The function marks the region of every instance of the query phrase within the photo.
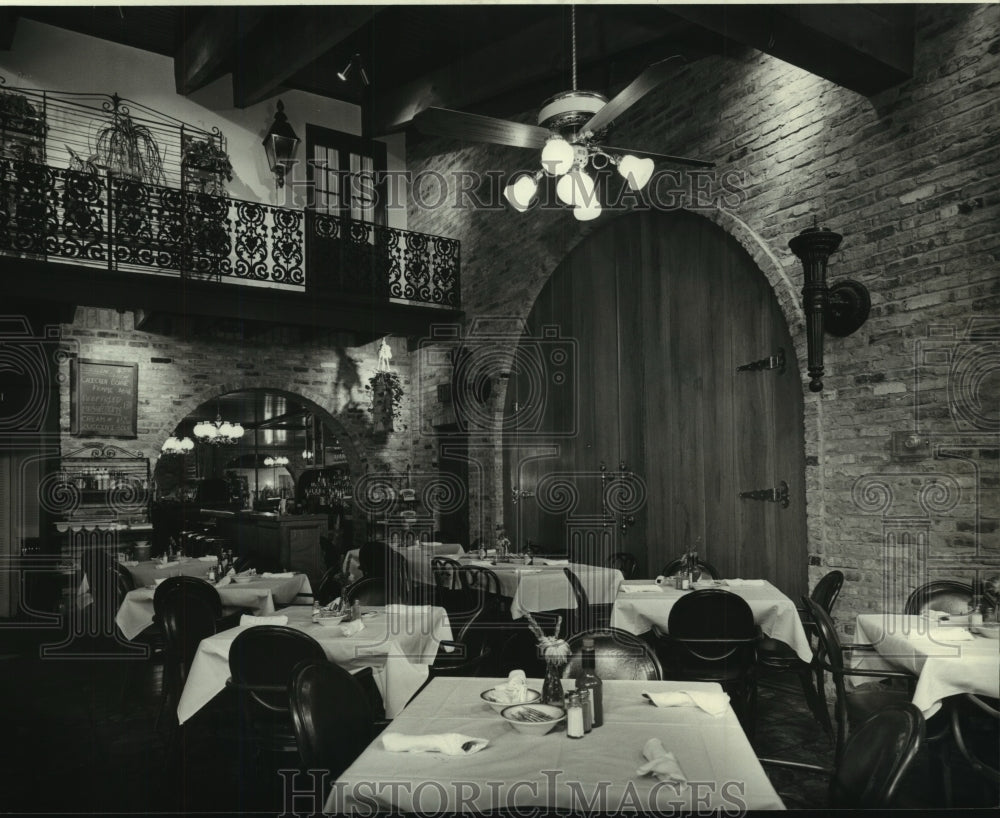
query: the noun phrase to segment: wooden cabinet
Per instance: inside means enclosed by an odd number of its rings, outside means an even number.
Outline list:
[[[238,513],[230,522],[234,526],[233,537],[238,555],[254,556],[263,570],[291,570],[306,573],[313,588],[317,588],[326,569],[320,537],[328,534],[328,519],[326,515],[291,515],[283,516],[267,513]]]
[[[62,458],[60,471],[57,477],[57,492],[54,496],[59,503],[63,519],[56,525],[61,529],[78,524],[116,523],[122,526],[135,525],[148,525],[150,520],[151,480],[148,457],[108,444],[97,444],[71,452]]]

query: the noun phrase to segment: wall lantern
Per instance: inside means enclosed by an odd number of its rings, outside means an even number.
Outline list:
[[[263,144],[267,158],[268,166],[275,175],[276,187],[281,189],[284,185],[284,177],[288,167],[294,162],[294,156],[300,141],[288,122],[282,101],[278,100],[274,119],[263,140]]]
[[[804,230],[789,241],[789,247],[802,262],[804,270],[803,302],[807,327],[809,390],[815,392],[822,391],[824,331],[838,337],[846,337],[861,327],[867,319],[870,309],[870,297],[867,288],[859,282],[846,279],[828,287],[826,281],[827,260],[838,248],[843,237],[827,229],[814,226]]]

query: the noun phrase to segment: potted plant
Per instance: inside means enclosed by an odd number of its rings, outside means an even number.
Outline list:
[[[227,182],[233,180],[233,170],[229,156],[223,148],[212,139],[191,139],[185,141],[183,152],[183,163],[188,167],[209,172],[225,178]]]
[[[96,160],[98,164],[106,167],[111,174],[147,184],[156,184],[164,178],[162,158],[159,147],[152,132],[147,126],[136,123],[126,111],[116,110],[108,124],[99,129],[96,141]]]
[[[402,400],[404,392],[398,374],[390,371],[378,371],[369,380],[369,384],[365,389],[371,393],[371,405],[370,410],[373,416],[373,425],[377,433],[387,433],[394,430],[394,420],[399,418],[401,412]]]
[[[14,131],[33,136],[42,136],[45,131],[45,124],[42,117],[24,94],[8,91],[0,91],[0,129],[7,131]]]

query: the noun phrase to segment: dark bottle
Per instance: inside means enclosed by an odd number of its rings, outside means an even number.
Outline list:
[[[603,683],[596,673],[595,643],[593,638],[585,637],[582,644],[582,665],[581,670],[576,680],[576,689],[580,691],[589,690],[590,694],[592,711],[592,726],[595,728],[603,725]]]

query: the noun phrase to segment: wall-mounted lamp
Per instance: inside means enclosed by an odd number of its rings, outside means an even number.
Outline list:
[[[837,249],[843,237],[827,229],[814,226],[804,230],[789,241],[789,247],[803,263],[805,281],[802,292],[807,328],[809,390],[815,392],[822,391],[824,330],[835,337],[846,337],[858,329],[866,322],[870,309],[870,298],[867,288],[859,282],[846,279],[828,287],[826,281],[827,260]]]
[[[356,69],[364,87],[370,86],[370,82],[369,77],[362,63],[360,53],[355,53],[342,71],[337,73],[337,77],[341,82],[346,82],[352,70]]]
[[[280,188],[284,186],[284,178],[288,166],[293,163],[296,150],[300,141],[288,122],[282,101],[278,100],[274,119],[264,138],[263,143],[269,167],[275,175],[276,187]]]

